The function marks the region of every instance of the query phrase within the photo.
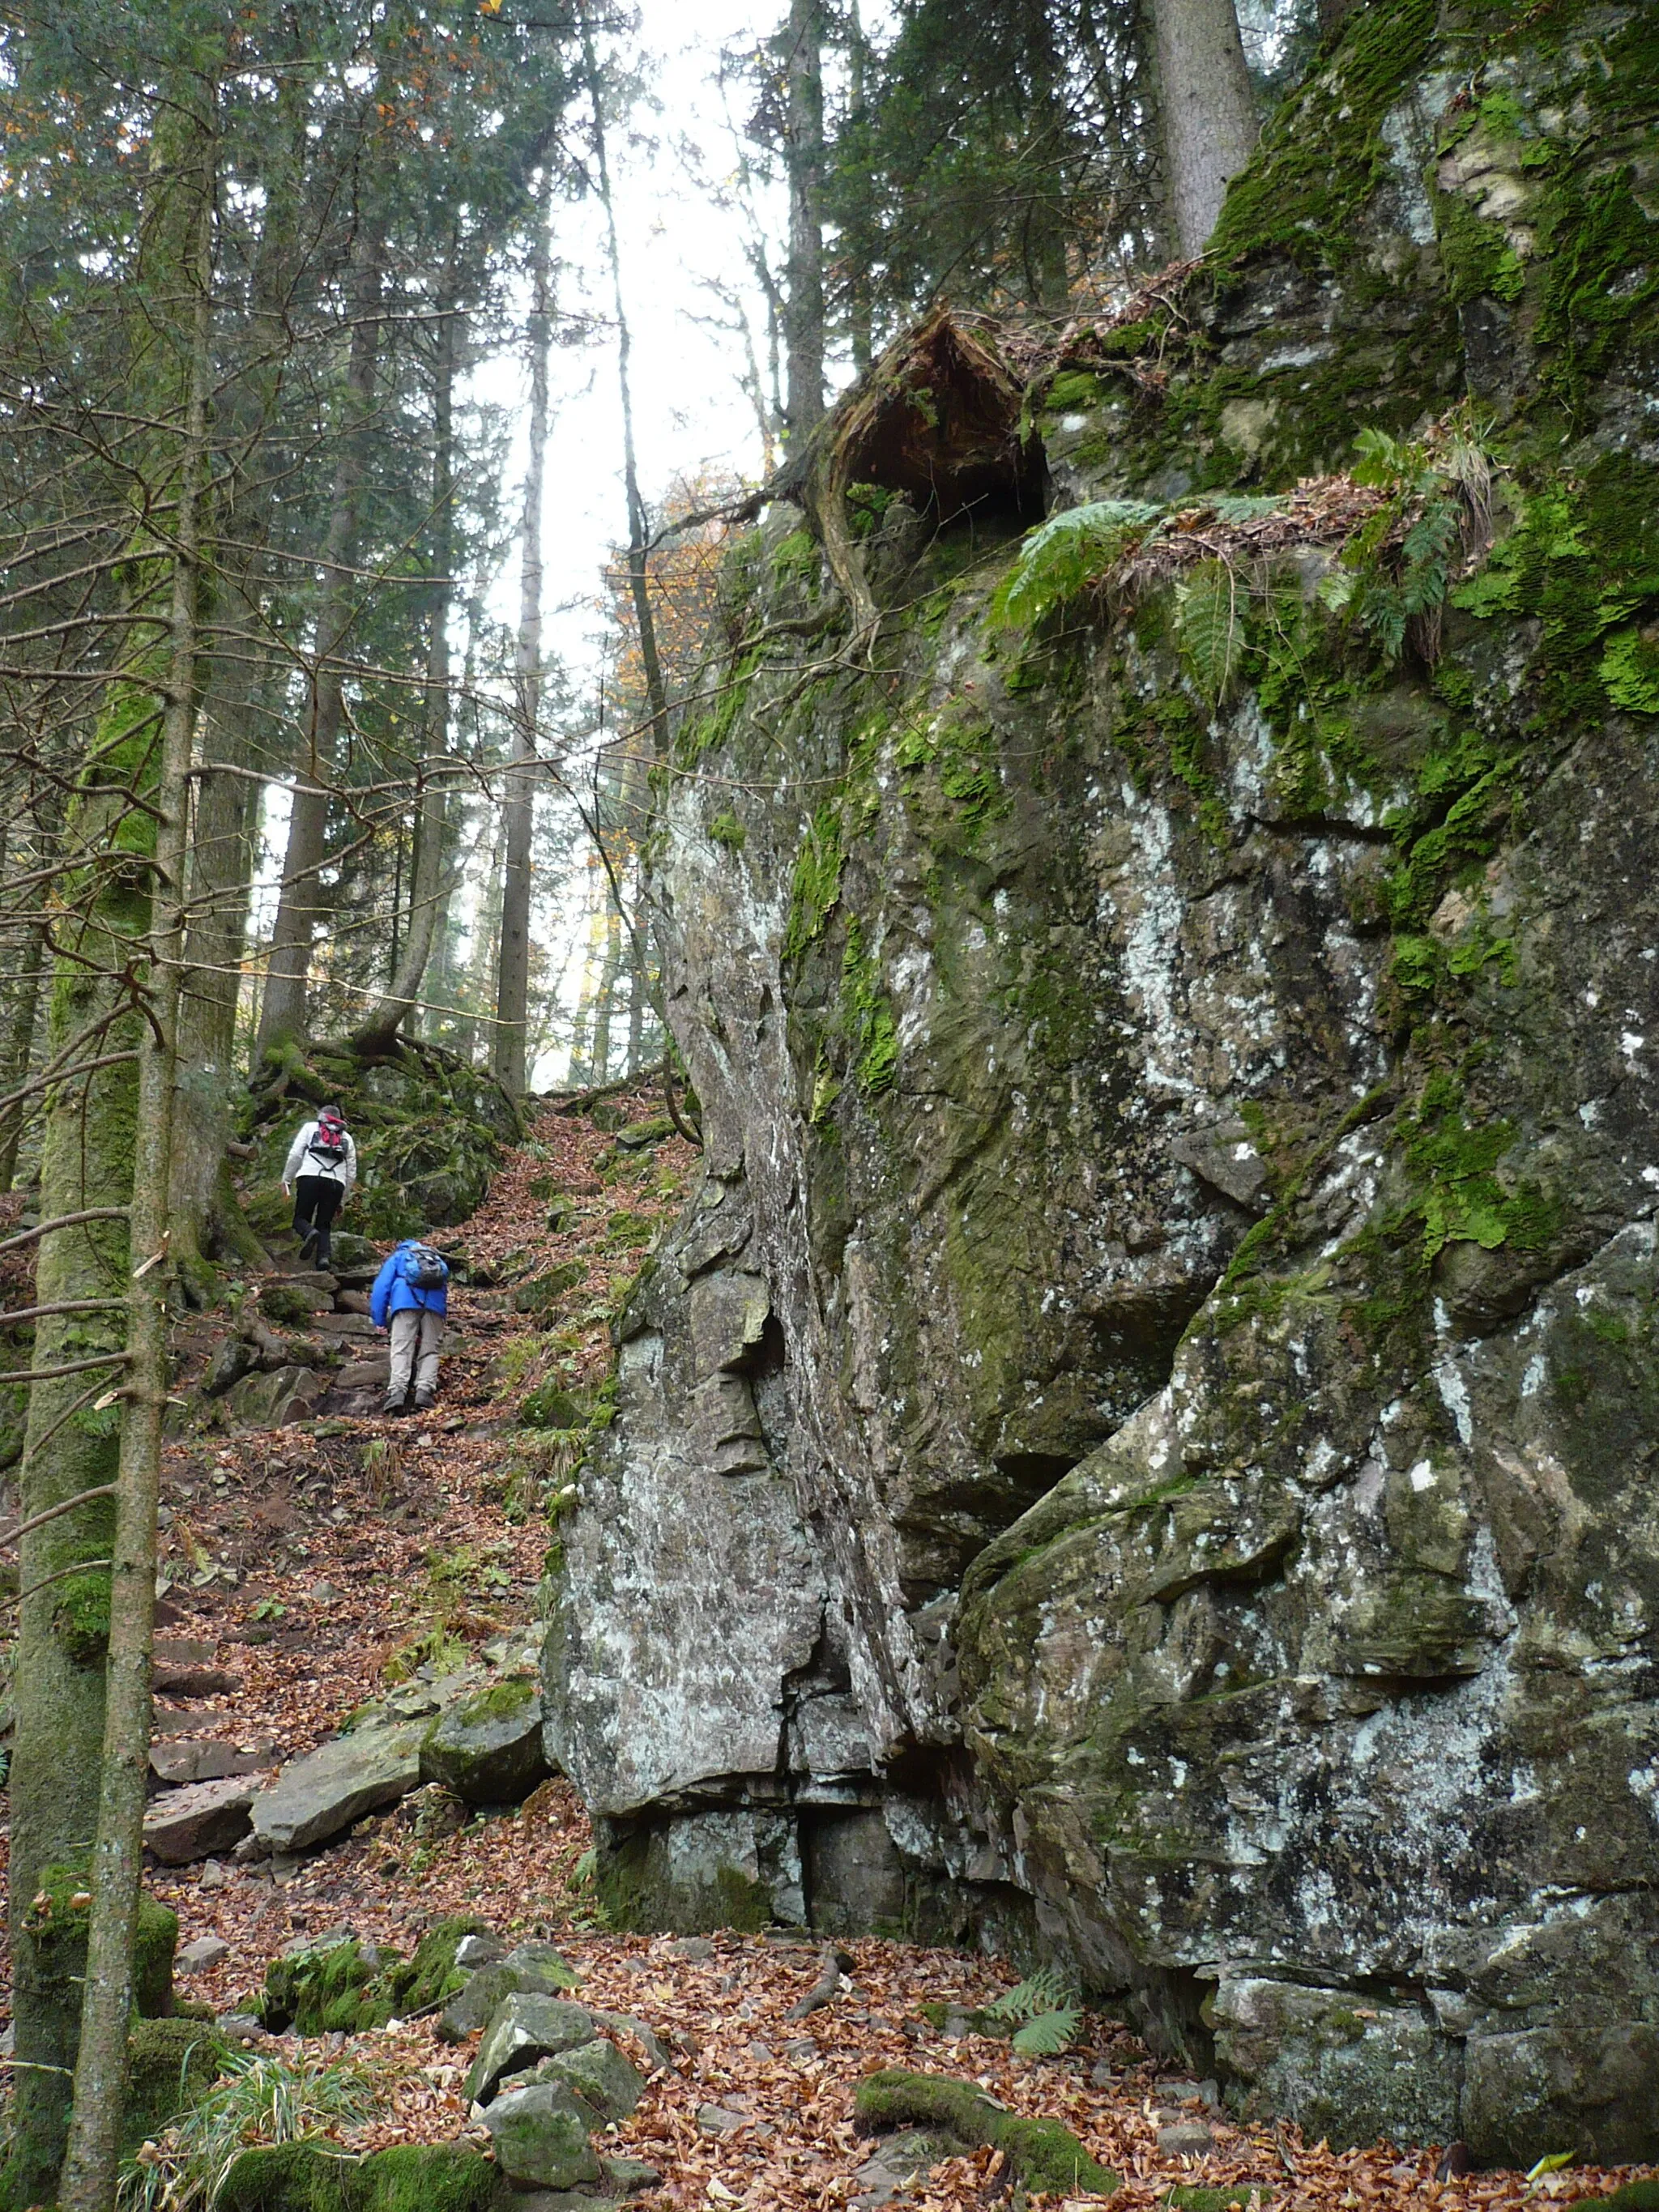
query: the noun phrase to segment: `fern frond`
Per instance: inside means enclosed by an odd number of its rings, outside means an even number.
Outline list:
[[[1159,519],[1163,511],[1156,505],[1132,499],[1089,502],[1052,517],[1027,536],[1014,567],[994,594],[991,610],[994,619],[1006,626],[1027,629],[1108,569],[1133,538]]]
[[[1200,563],[1188,580],[1176,586],[1177,627],[1182,650],[1191,673],[1212,711],[1218,708],[1229,690],[1244,642],[1237,606],[1238,580],[1226,562],[1218,560]]]
[[[1068,2048],[1075,2036],[1081,2016],[1079,2008],[1070,2007],[1039,2014],[1018,2030],[1012,2039],[1012,2048],[1025,2056],[1053,2056]]]

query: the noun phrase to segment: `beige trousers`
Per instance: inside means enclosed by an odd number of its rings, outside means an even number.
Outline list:
[[[386,1401],[389,1406],[402,1406],[407,1400],[412,1378],[416,1401],[431,1401],[437,1394],[444,1317],[424,1308],[405,1308],[392,1315],[390,1331],[390,1373]]]

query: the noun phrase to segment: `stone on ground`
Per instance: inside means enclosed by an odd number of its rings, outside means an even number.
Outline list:
[[[171,1790],[158,1796],[146,1810],[143,1824],[143,1843],[163,1864],[183,1865],[229,1850],[248,1833],[252,1823],[251,1810],[260,1786],[258,1776],[234,1776]]]
[[[640,2074],[614,2045],[605,2038],[598,2038],[541,2062],[536,2069],[537,2080],[564,2085],[595,2112],[602,2121],[619,2121],[629,2118],[638,2106],[644,2084]]]
[[[602,2167],[589,2140],[589,2118],[573,2095],[555,2085],[541,2084],[508,2092],[494,2101],[483,2114],[483,2124],[491,2136],[498,2166],[511,2183],[534,2188],[563,2190],[602,2179]]]
[[[440,1783],[471,1803],[517,1803],[549,1773],[543,1742],[543,1717],[538,1685],[528,1679],[500,1681],[459,1701],[441,1716],[422,1747],[421,1770],[424,1780]]]
[[[206,1934],[195,1939],[177,1953],[175,1959],[175,1972],[191,1974],[208,1971],[230,1954],[231,1946],[223,1939],[212,1934]]]
[[[487,2104],[502,2078],[592,2040],[592,2016],[584,2007],[541,1995],[519,1994],[507,1996],[497,2008],[481,2042],[466,2087],[470,2100]]]
[[[483,1966],[447,2004],[436,2028],[441,2039],[457,2043],[489,2025],[504,2000],[514,1995],[556,1996],[580,1984],[580,1976],[550,1944],[531,1943],[517,1947],[499,1962]]]
[[[276,1852],[295,1852],[337,1834],[362,1815],[393,1802],[415,1788],[421,1779],[420,1748],[426,1729],[421,1723],[366,1728],[328,1743],[287,1767],[277,1783],[252,1799],[252,1814],[253,1832]]]

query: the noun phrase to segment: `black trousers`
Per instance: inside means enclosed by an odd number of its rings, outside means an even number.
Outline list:
[[[319,1267],[328,1267],[331,1255],[331,1227],[343,1195],[343,1187],[331,1176],[301,1176],[295,1178],[294,1229],[301,1237],[302,1246],[315,1238],[315,1258]]]

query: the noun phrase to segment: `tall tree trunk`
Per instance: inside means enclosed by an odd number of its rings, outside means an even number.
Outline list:
[[[64,2148],[81,2009],[80,1963],[60,1932],[65,1888],[51,1869],[81,1869],[68,1887],[79,1890],[97,1829],[113,1516],[105,1496],[31,1528],[21,1536],[9,1881],[16,2062],[5,2197],[17,2206],[53,2203]],[[149,694],[133,684],[113,684],[96,735],[99,767],[71,807],[64,836],[46,1064],[66,1073],[47,1092],[40,1188],[42,1222],[95,1208],[125,1212],[131,1191],[137,1108],[135,1063],[141,1027],[125,979],[149,921],[143,867],[110,871],[101,862],[132,817],[117,787],[142,787],[155,741]],[[114,1483],[119,1464],[117,1433],[93,1401],[123,1379],[129,1248],[125,1222],[104,1218],[43,1236],[36,1267],[36,1302],[86,1309],[38,1322],[30,1367],[50,1376],[30,1386],[20,1489],[24,1522]],[[81,1076],[75,1068],[112,1053],[126,1058]],[[33,1901],[44,1887],[55,1901],[42,1911]]]
[[[629,530],[628,558],[630,592],[639,632],[641,658],[656,749],[664,750],[667,742],[667,702],[648,587],[648,520],[639,487],[630,381],[631,337],[624,302],[619,243],[609,169],[601,82],[587,0],[578,0],[585,69],[592,109],[596,167],[606,228],[607,252],[617,332],[617,366],[623,437],[624,479]]]
[[[242,1257],[257,1257],[251,1231],[223,1206],[222,1173],[230,1130],[241,968],[254,859],[258,785],[245,773],[260,756],[255,729],[269,677],[264,652],[243,642],[221,659],[206,681],[189,871],[189,915],[185,957],[188,978],[179,1007],[172,1171],[170,1255],[186,1284],[203,1269],[210,1218]]]
[[[621,921],[614,901],[607,901],[605,915],[605,952],[595,995],[592,1054],[592,1079],[600,1085],[610,1080],[611,1034],[616,1003],[617,984],[621,965],[623,935]]]
[[[445,864],[448,786],[445,771],[448,751],[451,676],[448,623],[453,599],[454,476],[453,389],[459,345],[459,314],[454,296],[453,240],[441,300],[434,381],[433,558],[438,580],[434,588],[428,649],[424,757],[417,783],[415,858],[408,933],[393,983],[355,1033],[354,1044],[366,1054],[387,1051],[419,996],[434,938]]]
[[[155,837],[143,981],[145,1017],[139,1030],[136,1142],[131,1161],[130,1250],[137,1261],[128,1275],[125,1385],[109,1597],[106,1710],[85,1980],[69,2145],[60,2200],[66,2212],[113,2212],[125,2091],[128,2023],[134,2002],[135,1962],[151,1716],[151,1668],[161,1436],[167,1393],[167,1249],[175,1058],[183,969],[189,785],[197,679],[199,506],[206,477],[208,401],[211,379],[212,222],[211,138],[203,132],[179,182],[195,198],[192,328],[173,544],[169,663],[159,768],[153,793]]]
[[[867,198],[867,150],[864,149],[868,121],[866,77],[868,56],[858,0],[848,0],[847,23],[848,83],[848,121],[855,152],[866,154],[860,161],[861,198]],[[853,260],[848,275],[850,335],[855,374],[861,376],[871,367],[873,356],[873,311],[867,235],[856,234],[849,242]]]
[[[789,207],[786,316],[787,409],[788,441],[797,451],[824,412],[824,303],[823,259],[822,181],[824,155],[821,0],[792,0],[786,33],[787,127],[785,142]]]
[[[384,215],[365,221],[359,233],[350,295],[352,325],[328,528],[321,562],[321,592],[314,641],[307,729],[300,751],[278,905],[271,940],[258,1042],[260,1057],[277,1055],[305,1036],[307,981],[313,930],[328,911],[319,879],[325,857],[329,790],[343,715],[343,650],[355,616],[357,580],[350,572],[358,538],[360,495],[365,471],[364,431],[373,404],[385,244]]]
[[[549,349],[550,331],[550,183],[544,180],[527,337],[532,385],[522,535],[520,620],[515,654],[516,708],[512,759],[503,797],[505,857],[495,1029],[492,1039],[492,1070],[515,1099],[527,1088],[526,1042],[535,781],[542,680],[543,495],[549,406]]]
[[[1153,0],[1159,94],[1165,155],[1166,193],[1180,251],[1189,258],[1203,252],[1218,216],[1227,182],[1246,166],[1260,131],[1233,0]]]

